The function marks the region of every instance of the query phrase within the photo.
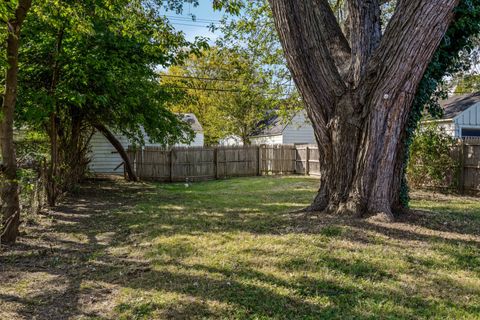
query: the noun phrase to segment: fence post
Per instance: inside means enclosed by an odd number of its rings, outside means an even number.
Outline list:
[[[257,162],[258,160],[257,167],[257,175],[260,176],[262,175],[262,171],[261,156],[261,147],[260,144],[257,148]]]
[[[460,194],[464,194],[465,190],[465,144],[465,140],[463,139],[462,138],[461,143],[459,155],[460,159],[459,158],[460,167],[459,178],[458,180],[459,186],[458,186]]]
[[[170,150],[170,182],[173,182],[174,180],[174,150],[173,146]]]
[[[297,146],[295,145],[294,144],[290,152],[293,152],[293,168],[291,174],[297,174]]]
[[[129,148],[130,151],[129,156],[131,155],[132,159],[132,163],[133,169],[138,178],[139,178],[139,166],[138,162],[139,152],[137,147],[133,148],[133,146],[130,150],[130,147]],[[124,165],[124,176],[125,180],[127,177],[126,168]]]
[[[127,179],[127,172],[125,164],[123,166],[123,176],[126,181]],[[127,155],[130,156],[130,154]]]
[[[305,175],[307,176],[309,175],[310,167],[309,169],[310,165],[310,159],[309,148],[310,147],[306,146],[306,160],[305,171]]]
[[[219,179],[218,168],[218,162],[219,164],[218,157],[218,146],[216,147],[214,147],[214,167],[215,179],[217,180]]]

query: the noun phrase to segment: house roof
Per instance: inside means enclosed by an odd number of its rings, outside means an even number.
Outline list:
[[[446,100],[443,100],[439,102],[440,105],[443,110],[443,115],[442,119],[452,119],[454,118],[475,104],[480,102],[480,92],[476,92],[478,93],[473,93],[453,96]]]
[[[193,131],[198,132],[203,132],[203,128],[195,114],[191,113],[186,113],[184,114],[180,114],[183,120],[184,121],[190,125]]]
[[[283,134],[283,133],[287,126],[291,124],[294,118],[298,115],[302,114],[306,117],[305,110],[299,111],[290,115],[290,117],[286,119],[282,116],[278,115],[277,110],[274,110],[269,112],[266,116],[265,120],[263,120],[257,124],[257,129],[250,137],[274,136]]]
[[[283,118],[279,116],[276,112],[271,112],[266,118],[266,119],[261,121],[257,124],[257,128],[254,133],[251,134],[251,136],[273,136],[282,134],[288,123],[285,122]]]

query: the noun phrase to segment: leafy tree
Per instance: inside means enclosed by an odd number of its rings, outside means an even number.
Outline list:
[[[104,125],[84,114],[92,115],[106,105],[113,111],[114,106],[107,103],[115,102],[100,95],[95,98],[82,91],[87,85],[86,77],[92,83],[105,69],[105,56],[103,56],[103,69],[92,67],[97,74],[82,78],[82,66],[73,58],[74,54],[81,59],[79,47],[70,51],[63,48],[72,48],[75,41],[82,38],[81,44],[86,44],[86,38],[90,39],[89,45],[93,45],[92,39],[96,36],[127,39],[140,39],[136,46],[131,43],[130,52],[134,49],[141,49],[148,53],[149,59],[136,59],[135,63],[146,63],[151,71],[155,68],[155,63],[166,63],[176,59],[175,53],[169,50],[169,44],[177,43],[178,47],[185,47],[182,34],[175,33],[170,25],[161,19],[158,13],[163,6],[169,10],[179,10],[184,2],[198,4],[197,0],[123,0],[119,1],[95,0],[78,1],[60,0],[43,0],[35,1],[35,19],[29,22],[29,38],[37,37],[41,40],[38,44],[31,40],[22,54],[30,52],[31,56],[19,63],[20,34],[23,23],[32,4],[32,0],[12,0],[0,3],[0,18],[3,23],[0,38],[3,43],[4,54],[0,55],[0,68],[5,71],[5,88],[0,116],[0,139],[1,159],[0,172],[2,176],[0,212],[2,216],[0,238],[2,242],[13,243],[17,237],[20,214],[18,195],[17,170],[13,140],[13,121],[17,97],[17,87],[19,64],[22,71],[22,95],[23,115],[16,118],[19,124],[23,120],[47,130],[50,135],[52,155],[50,178],[53,184],[58,176],[59,151],[75,160],[75,153],[70,154],[67,148],[59,147],[58,139],[69,130],[70,136],[64,145],[72,146],[83,140],[83,147],[89,136],[84,129],[86,121],[77,122],[79,114],[93,125]],[[156,91],[153,99],[148,102],[156,105],[164,121],[159,126],[145,115],[155,114],[155,108],[144,107],[149,110],[146,114],[128,118],[120,112],[112,112],[118,117],[110,121],[111,112],[103,113],[102,121],[122,129],[126,127],[131,136],[139,137],[139,126],[132,123],[142,124],[154,139],[161,141],[173,141],[177,138],[188,139],[184,125],[164,108],[159,110],[159,104],[165,96]],[[63,86],[62,80],[69,76],[71,80],[78,75],[79,90],[70,82],[70,86]],[[123,112],[132,112],[134,99],[130,96],[130,110],[123,109]],[[36,79],[29,83],[33,87],[23,86],[23,82]],[[135,118],[122,125],[119,120]],[[140,84],[147,84],[153,87],[144,77]],[[117,100],[122,100],[121,92],[117,92]],[[103,47],[103,54],[107,53],[110,48]],[[68,164],[67,156],[60,160]],[[90,54],[90,62],[97,58]],[[64,59],[67,53],[72,60]],[[155,36],[164,36],[161,41]],[[87,112],[87,103],[92,108]],[[140,105],[142,101],[136,101],[136,106]],[[128,68],[131,73],[136,68]],[[36,95],[31,93],[37,89]],[[63,126],[57,127],[61,121]],[[119,75],[122,71],[115,70]],[[82,149],[79,144],[76,149]],[[112,85],[111,90],[117,89]],[[150,46],[145,45],[149,41]]]
[[[128,163],[128,159],[123,149],[109,129],[127,136],[138,144],[143,144],[143,130],[153,141],[165,144],[174,144],[178,139],[188,141],[192,135],[187,125],[165,108],[165,102],[170,96],[158,86],[155,69],[160,66],[167,66],[182,60],[189,52],[185,49],[197,50],[205,44],[201,41],[192,45],[186,42],[182,34],[174,31],[170,24],[151,7],[146,8],[142,1],[119,1],[114,4],[110,1],[54,2],[48,0],[34,9],[34,18],[26,25],[25,40],[28,44],[23,54],[25,67],[22,80],[19,120],[41,129],[46,127],[50,136],[51,156],[49,202],[53,205],[59,193],[70,188],[84,173],[87,163],[88,143],[94,128],[105,134]]]
[[[219,47],[237,51],[242,51],[249,55],[251,61],[250,62],[254,67],[271,86],[279,86],[286,95],[292,95],[296,91],[292,81],[292,77],[288,69],[285,57],[275,29],[273,18],[268,1],[261,1],[247,2],[238,16],[233,17],[229,14],[225,15],[216,29],[221,30],[221,36],[216,42]]]
[[[183,66],[175,66],[169,69],[167,74],[162,77],[162,83],[164,87],[186,92],[182,99],[171,103],[171,109],[175,112],[191,112],[196,114],[204,129],[207,144],[216,144],[223,138],[230,136],[238,136],[244,144],[250,144],[249,137],[257,128],[258,123],[265,118],[267,113],[277,108],[278,104],[282,102],[279,98],[279,92],[265,79],[264,74],[257,69],[247,52],[239,49],[213,48],[209,50],[204,50],[200,56],[192,55]]]
[[[410,123],[419,123],[415,116],[419,114],[416,102],[426,99],[424,93],[432,93],[430,87],[434,83],[438,84],[438,74],[445,74],[446,66],[454,60],[460,50],[458,46],[465,43],[463,36],[454,46],[446,45],[444,52],[435,52],[452,21],[472,35],[478,24],[478,1],[466,1],[447,0],[433,3],[429,1],[370,1],[364,4],[354,0],[345,1],[346,9],[345,24],[342,29],[339,20],[326,0],[317,1],[269,0],[275,23],[289,66],[313,124],[320,150],[322,162],[321,186],[317,197],[309,209],[363,215],[380,213],[389,219],[393,218],[393,212],[401,212],[401,182],[411,127]],[[423,77],[432,59],[440,65],[428,70],[429,76]],[[388,23],[382,26],[382,11],[394,12],[383,15],[383,20]],[[418,90],[422,98],[414,100]],[[445,38],[446,43],[453,38]]]
[[[20,223],[20,211],[17,175],[17,164],[13,139],[13,121],[17,97],[19,60],[18,59],[22,26],[28,12],[31,6],[31,0],[21,0],[14,2],[14,7],[4,3],[0,8],[0,17],[4,19],[3,24],[4,29],[2,35],[5,40],[6,65],[4,66],[5,72],[3,98],[0,119],[0,146],[1,156],[0,175],[3,175],[0,187],[0,212],[1,216],[0,235],[0,243],[14,243],[18,235],[18,230]],[[14,13],[9,11],[15,7]]]
[[[474,74],[467,74],[469,75],[465,75],[461,78],[456,81],[455,82],[455,91],[459,93],[470,93],[479,92],[480,90],[480,75]]]

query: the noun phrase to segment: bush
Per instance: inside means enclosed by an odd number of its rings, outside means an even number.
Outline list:
[[[450,136],[441,128],[434,124],[426,126],[422,126],[416,133],[410,149],[410,158],[407,169],[407,177],[409,185],[413,187],[434,187],[453,188],[458,187],[458,177],[460,166],[460,162],[458,159],[458,140]]]
[[[44,135],[36,131],[24,129],[17,129],[14,138],[15,143],[18,169],[17,176],[18,177],[19,197],[22,214],[37,213],[44,206],[45,190],[45,165],[48,154],[48,138]],[[0,188],[3,178],[0,174]]]

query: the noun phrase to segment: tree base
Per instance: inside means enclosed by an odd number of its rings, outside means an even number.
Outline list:
[[[348,216],[359,219],[366,219],[379,222],[392,222],[396,221],[398,217],[408,214],[409,210],[406,208],[399,208],[392,210],[385,205],[381,206],[375,205],[369,205],[360,199],[358,198],[352,198],[345,202],[338,204],[326,201],[326,199],[318,195],[310,206],[302,209],[291,212],[293,214],[324,214],[331,215]]]
[[[395,216],[390,212],[379,212],[372,215],[367,218],[368,221],[376,222],[380,222],[387,223],[395,222]]]
[[[4,226],[1,231],[0,238],[0,244],[5,245],[14,245],[19,234],[20,218],[20,216],[18,212],[9,217],[4,223]]]

